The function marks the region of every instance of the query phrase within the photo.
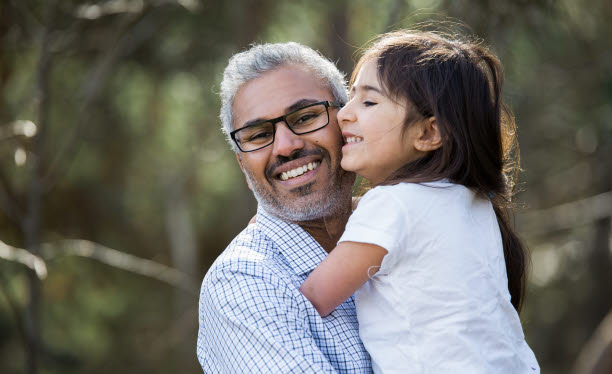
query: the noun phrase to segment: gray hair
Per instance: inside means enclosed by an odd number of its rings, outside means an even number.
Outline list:
[[[245,83],[281,66],[289,64],[302,66],[310,70],[326,84],[336,101],[344,105],[347,101],[347,93],[344,75],[331,61],[309,47],[294,42],[269,44],[253,45],[250,49],[232,56],[224,72],[221,84],[221,104],[220,117],[222,124],[222,129],[233,150],[239,152],[238,148],[229,135],[233,128],[233,102],[238,91]]]

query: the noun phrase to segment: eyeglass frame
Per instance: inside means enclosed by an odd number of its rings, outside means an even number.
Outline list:
[[[259,121],[232,131],[229,135],[241,152],[246,153],[260,150],[273,144],[275,140],[277,122],[284,122],[289,130],[296,135],[305,135],[319,130],[325,127],[329,124],[329,108],[341,108],[345,105],[338,102],[326,100],[309,104],[278,117],[272,119]],[[316,129],[301,133],[296,133],[292,127],[287,123],[286,117],[305,109],[317,105],[324,105],[326,109],[326,113],[328,118],[326,124]],[[236,133],[244,129],[260,125],[268,122],[272,123],[273,128],[272,141],[268,144],[258,148],[246,151],[242,149],[239,142],[235,136]]]

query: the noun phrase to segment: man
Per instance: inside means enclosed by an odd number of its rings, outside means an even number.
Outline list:
[[[221,89],[223,129],[236,153],[238,162],[259,204],[256,221],[237,236],[209,270],[203,282],[200,301],[197,355],[205,373],[371,373],[370,359],[359,338],[353,298],[343,303],[329,316],[322,318],[299,290],[300,285],[317,265],[336,245],[351,211],[351,190],[355,175],[341,169],[340,163],[343,141],[336,119],[337,110],[347,101],[344,77],[332,63],[311,49],[295,43],[258,45],[231,58],[225,71]]]

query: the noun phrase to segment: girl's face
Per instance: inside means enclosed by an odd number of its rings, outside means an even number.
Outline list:
[[[377,76],[377,68],[374,60],[369,60],[363,64],[350,91],[350,100],[338,113],[338,121],[346,144],[342,148],[342,155],[341,166],[346,170],[355,172],[375,184],[381,182],[392,173],[407,163],[419,157],[424,154],[413,147],[417,133],[412,125],[402,135],[402,129],[409,110],[413,110],[407,101],[398,103],[385,96]]]

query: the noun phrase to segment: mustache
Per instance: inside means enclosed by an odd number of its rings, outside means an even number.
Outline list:
[[[302,149],[298,150],[289,156],[277,156],[277,158],[266,170],[266,175],[269,179],[273,177],[273,171],[282,165],[288,162],[301,158],[314,155],[319,156],[323,158],[328,157],[328,152],[321,148],[310,150],[304,150]]]

